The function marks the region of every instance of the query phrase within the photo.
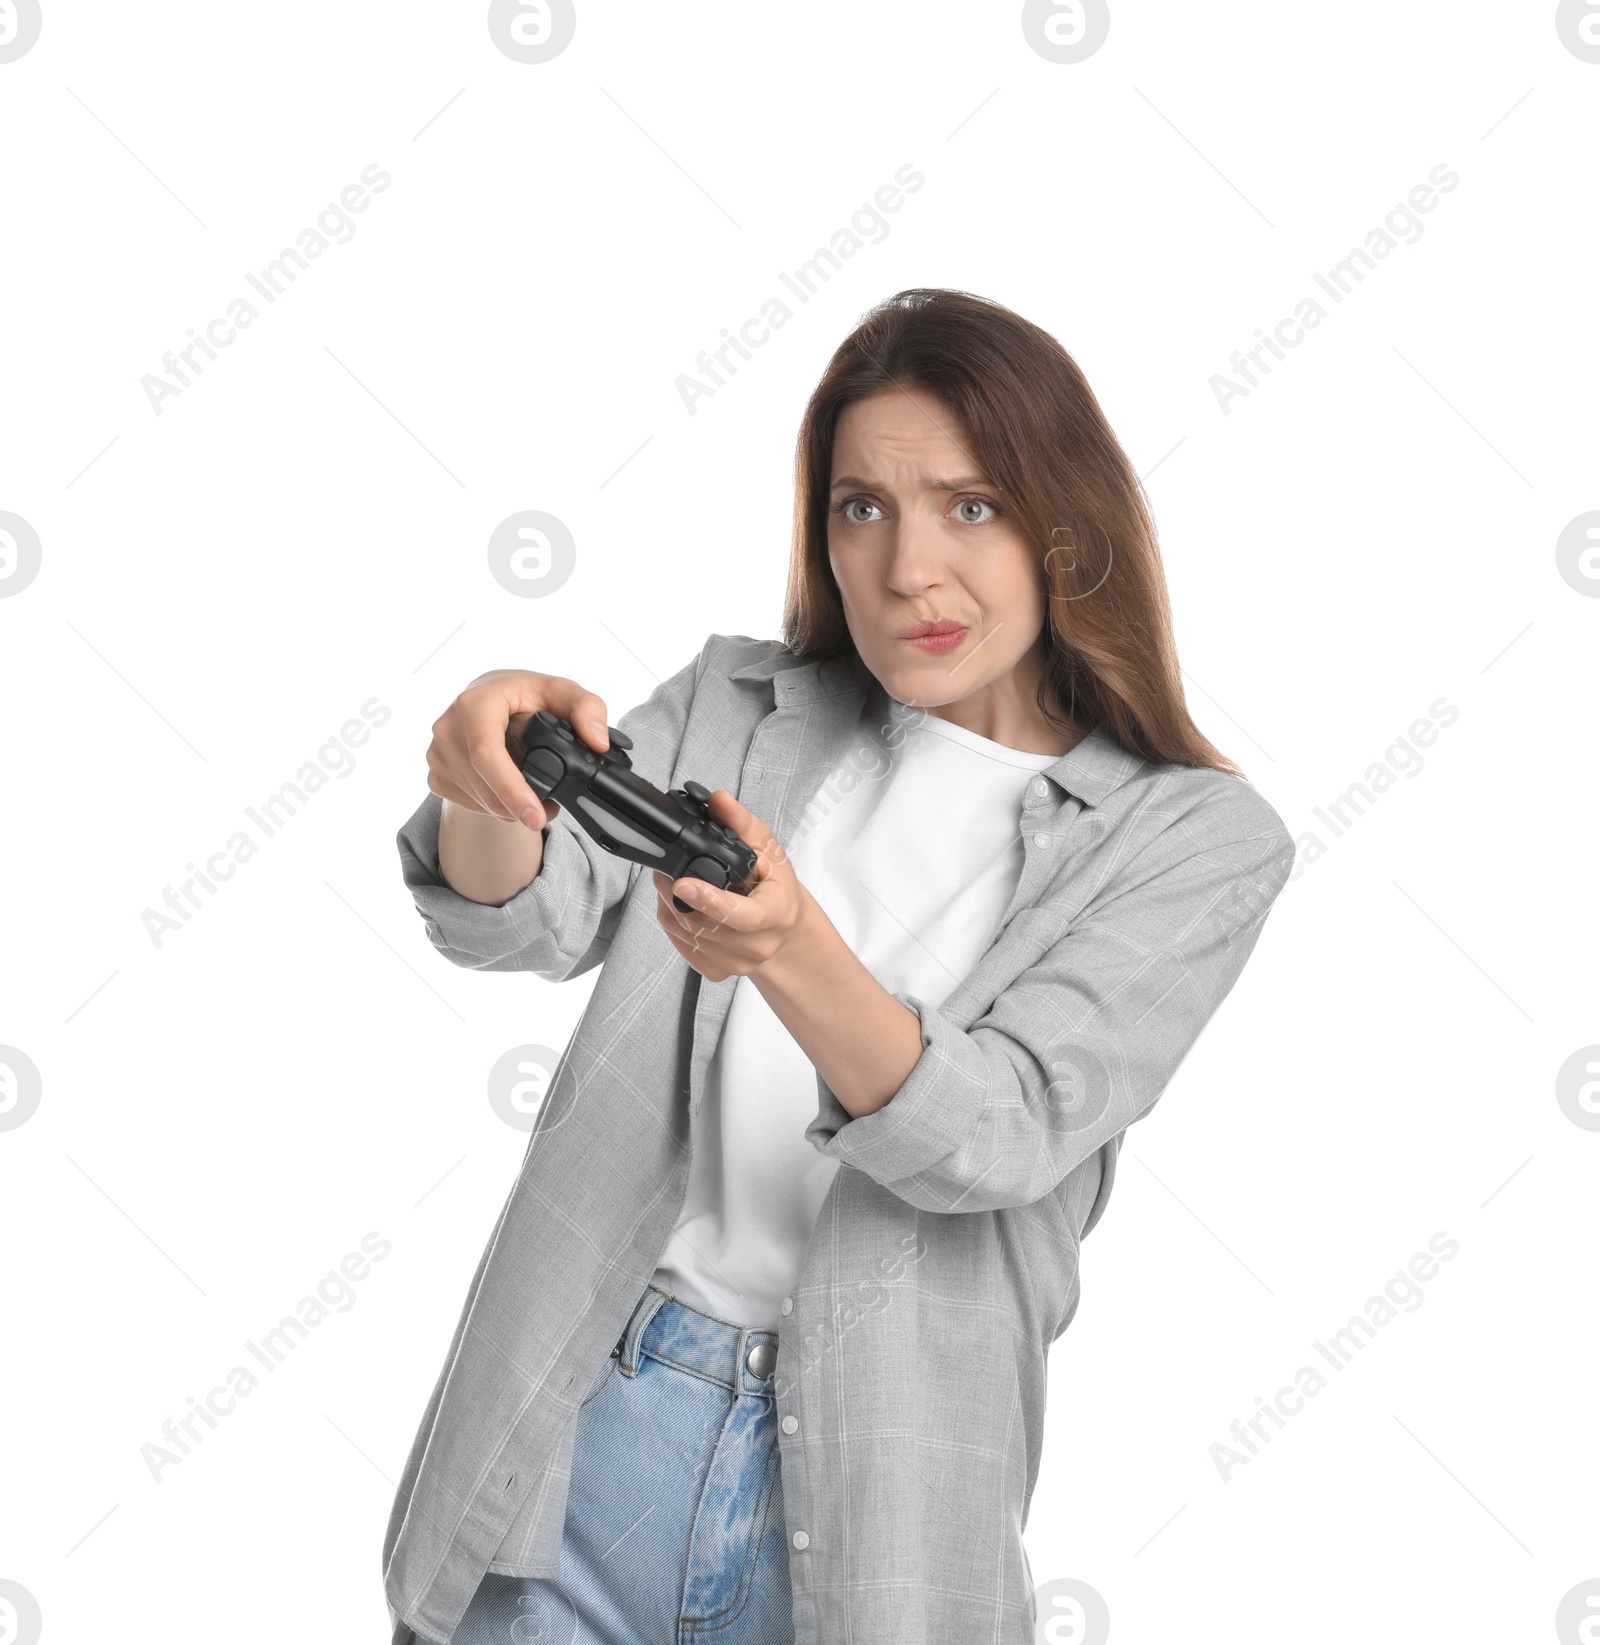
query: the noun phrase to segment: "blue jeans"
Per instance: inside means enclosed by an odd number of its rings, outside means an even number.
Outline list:
[[[649,1285],[579,1411],[558,1581],[486,1574],[453,1636],[452,1645],[790,1645],[794,1635],[772,1380],[777,1333],[740,1327],[695,1310]]]

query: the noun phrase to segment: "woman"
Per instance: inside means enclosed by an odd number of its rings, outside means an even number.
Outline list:
[[[761,878],[747,898],[628,866],[539,802],[508,753],[527,714],[548,707],[597,749],[608,747],[606,704],[573,681],[518,670],[477,679],[434,725],[428,798],[399,836],[407,880],[434,944],[456,964],[564,979],[603,965],[478,1272],[398,1494],[384,1554],[395,1640],[543,1640],[604,1645],[709,1637],[735,1644],[1033,1639],[1033,1581],[1020,1536],[1040,1460],[1047,1350],[1076,1311],[1079,1243],[1104,1208],[1125,1127],[1146,1113],[1241,970],[1293,860],[1279,816],[1196,729],[1185,711],[1159,557],[1137,479],[1075,363],[1049,335],[1002,307],[961,293],[914,289],[883,303],[839,349],[807,407],[798,445],[796,520],[783,643],[720,635],[622,721],[636,769],[662,789],[693,778],[713,790],[711,814],[759,852]]]

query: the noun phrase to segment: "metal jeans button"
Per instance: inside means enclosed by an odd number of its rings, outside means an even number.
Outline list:
[[[746,1361],[747,1367],[753,1376],[763,1380],[770,1376],[775,1367],[777,1356],[777,1349],[769,1342],[759,1342],[750,1348]]]

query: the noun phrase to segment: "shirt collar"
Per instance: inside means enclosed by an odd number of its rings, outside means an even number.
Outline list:
[[[865,695],[874,678],[853,652],[797,664],[791,655],[780,649],[731,672],[730,680],[770,680],[776,704],[783,707],[853,692]],[[1038,773],[1087,804],[1099,805],[1147,763],[1123,747],[1105,727],[1097,727],[1065,754]]]

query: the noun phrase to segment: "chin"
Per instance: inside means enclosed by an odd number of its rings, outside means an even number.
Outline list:
[[[892,665],[871,670],[888,694],[897,701],[919,707],[934,707],[958,700],[966,693],[952,684],[947,667],[935,666],[946,663],[947,659],[938,656],[924,659],[901,660]]]

